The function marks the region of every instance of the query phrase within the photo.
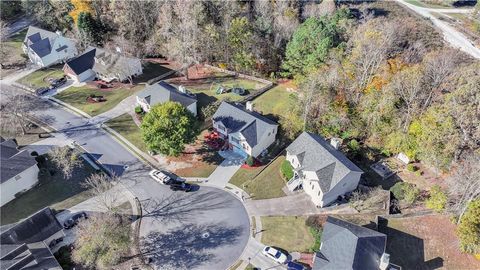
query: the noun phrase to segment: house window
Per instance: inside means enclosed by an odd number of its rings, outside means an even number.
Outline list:
[[[16,177],[15,175],[15,180],[20,180],[21,179],[21,175],[17,175]]]
[[[249,149],[248,145],[244,144],[242,145],[243,147],[243,149],[248,150],[249,150]]]
[[[270,131],[267,136],[270,136],[271,135]]]
[[[320,196],[320,190],[317,195],[318,196]]]
[[[217,128],[222,131],[225,131],[225,128],[222,126],[218,125]]]
[[[314,187],[313,183],[312,182],[311,187],[313,191]]]
[[[239,144],[239,140],[236,138],[232,136],[231,139],[234,143]]]

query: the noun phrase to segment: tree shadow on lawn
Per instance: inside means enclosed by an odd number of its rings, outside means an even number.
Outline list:
[[[427,261],[425,261],[424,245],[424,240],[413,235],[388,227],[388,220],[379,217],[378,226],[378,231],[387,235],[387,244],[386,251],[390,256],[390,262],[400,266],[404,269],[417,269],[426,270],[437,269],[443,267],[443,258],[437,257]]]
[[[215,254],[215,250],[224,247],[229,246],[236,242],[242,234],[242,229],[240,226],[234,227],[230,227],[226,224],[220,224],[214,223],[203,225],[198,225],[192,223],[167,233],[152,232],[141,239],[141,248],[143,255],[152,259],[154,264],[158,267],[163,267],[175,269],[188,269],[197,268],[201,265],[207,262],[217,262],[226,259],[220,257]]]
[[[216,192],[212,191],[188,193],[178,191],[166,195],[159,199],[153,199],[141,202],[145,213],[142,217],[149,217],[164,223],[174,223],[176,222],[185,223],[189,222],[196,215],[202,214],[206,211],[227,208],[231,206],[232,202],[226,198],[221,196]]]

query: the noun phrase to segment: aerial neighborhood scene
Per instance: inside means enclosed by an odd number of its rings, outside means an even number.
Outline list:
[[[0,270],[99,269],[262,270],[271,269],[298,270],[480,270],[480,0],[48,0],[0,0]]]

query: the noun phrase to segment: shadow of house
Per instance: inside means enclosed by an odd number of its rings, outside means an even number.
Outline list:
[[[201,112],[201,109],[206,106],[217,101],[218,100],[216,97],[208,95],[202,92],[198,92],[200,93],[195,93],[197,99],[198,111],[199,112]]]
[[[384,218],[378,217],[378,231],[387,235],[387,244],[386,251],[390,256],[390,262],[400,266],[404,269],[432,270],[443,267],[443,258],[437,257],[425,262],[424,243],[423,239],[417,237],[390,227],[388,225],[388,220]]]
[[[140,240],[141,244],[141,250],[144,256],[151,258],[155,266],[165,268],[172,267],[172,269],[191,269],[210,261],[217,261],[216,256],[214,251],[223,247],[229,246],[236,242],[242,234],[242,228],[229,226],[225,224],[210,223],[205,225],[187,224],[183,227],[165,233],[151,232]]]

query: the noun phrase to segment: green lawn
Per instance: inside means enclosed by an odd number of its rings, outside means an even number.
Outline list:
[[[5,59],[2,59],[2,63],[7,66],[15,67],[16,66],[21,67],[27,61],[27,57],[23,54],[22,45],[24,39],[27,31],[26,29],[20,32],[19,32],[7,40],[2,43],[2,48],[8,53],[5,55]],[[2,78],[16,71],[14,69],[1,69],[1,76]]]
[[[91,197],[91,195],[81,184],[83,180],[96,171],[84,160],[82,168],[77,168],[73,171],[72,178],[68,179],[64,179],[61,173],[57,172],[52,176],[40,182],[40,184],[0,208],[1,216],[0,225],[16,222],[28,216],[45,207],[49,206],[57,210],[67,209]],[[52,165],[47,165],[51,167]]]
[[[63,77],[64,73],[60,66],[49,68],[38,70],[18,80],[17,82],[35,89],[37,88],[50,86],[49,85],[51,84],[46,80],[49,78],[53,78],[57,79]]]
[[[260,112],[264,115],[271,115],[275,118],[287,114],[295,104],[296,94],[292,92],[288,92],[286,85],[277,85],[260,96],[253,101],[253,104],[256,111]]]
[[[127,113],[115,118],[110,120],[106,122],[108,126],[116,131],[134,145],[142,151],[147,152],[147,148],[144,142],[143,142],[140,128],[136,125],[132,118],[132,116]]]
[[[55,96],[58,99],[73,106],[78,109],[92,116],[94,116],[105,112],[113,108],[118,104],[124,99],[138,92],[145,87],[142,85],[138,85],[130,89],[126,87],[122,88],[104,90],[96,88],[92,86],[87,85],[80,87],[71,87]],[[102,96],[107,99],[105,102],[89,103],[85,100],[91,95]]]
[[[261,242],[266,245],[278,247],[289,252],[297,251],[298,252],[308,252],[310,248],[315,244],[315,240],[307,225],[305,225],[306,218],[294,216],[265,216],[261,218],[263,232],[262,233]]]
[[[280,167],[285,157],[281,156],[275,160],[256,177],[254,176],[266,166],[262,166],[257,168],[240,168],[233,176],[229,182],[241,188],[249,194],[255,200],[275,198],[286,196],[282,189],[286,183],[281,176]]]
[[[185,81],[186,80],[180,81],[174,79],[169,82],[177,86],[182,85],[184,86],[193,93],[197,94],[198,103],[197,104],[199,112],[202,107],[203,107],[217,100],[221,100],[240,101],[244,99],[246,95],[253,93],[264,86],[265,84],[255,81],[239,78],[235,78],[231,76],[226,76],[226,74],[221,73],[219,74],[214,74],[211,78]],[[234,94],[230,92],[222,94],[217,94],[215,90],[221,85],[227,89],[234,87],[239,87],[243,88],[247,91],[245,95],[242,96]]]

